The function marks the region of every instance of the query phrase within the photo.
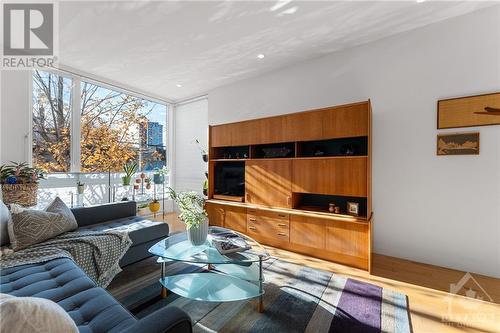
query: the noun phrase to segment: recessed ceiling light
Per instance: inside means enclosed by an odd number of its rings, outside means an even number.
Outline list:
[[[176,87],[181,88],[182,86],[182,84],[176,84]]]
[[[417,3],[422,3],[426,1],[427,0],[416,0]]]
[[[264,54],[258,54],[257,57],[258,59],[262,59],[266,57],[265,56]]]

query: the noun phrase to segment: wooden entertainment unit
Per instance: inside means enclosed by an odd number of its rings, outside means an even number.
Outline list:
[[[264,244],[298,252],[367,270],[371,267],[372,222],[371,193],[371,101],[357,103],[209,127],[209,189],[206,207],[211,225],[224,226],[246,234]],[[358,216],[347,211],[347,202],[358,204]],[[339,213],[328,212],[331,203],[341,208]]]

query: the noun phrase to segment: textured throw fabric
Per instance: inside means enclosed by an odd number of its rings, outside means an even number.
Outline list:
[[[127,232],[119,231],[96,232],[84,231],[77,231],[63,234],[42,243],[33,245],[26,249],[2,256],[0,263],[0,268],[5,268],[34,263],[39,263],[58,258],[67,257],[73,259],[77,265],[81,267],[83,271],[101,287],[106,287],[111,281],[115,275],[121,271],[118,263],[131,245],[131,241]]]
[[[0,332],[19,333],[31,332],[36,333],[77,333],[78,329],[71,317],[56,303],[50,300],[34,297],[17,297],[5,294],[0,294],[0,328]]]
[[[39,210],[23,209],[14,204],[11,208],[12,217],[8,225],[8,231],[13,250],[15,251],[29,247],[31,245],[39,243],[69,231],[75,230],[78,226],[74,216],[67,206],[63,203],[61,199],[57,197],[44,211]]]
[[[0,199],[0,246],[2,246],[6,245],[10,243],[9,239],[8,230],[8,224],[11,218],[11,215],[6,205]]]

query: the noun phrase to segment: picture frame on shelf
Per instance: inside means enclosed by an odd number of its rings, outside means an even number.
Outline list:
[[[349,215],[358,216],[359,216],[359,203],[351,202],[347,202],[347,212]]]

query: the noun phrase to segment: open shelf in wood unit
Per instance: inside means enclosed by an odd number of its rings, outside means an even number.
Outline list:
[[[352,217],[363,219],[367,219],[369,212],[367,212],[367,197],[359,197],[340,195],[330,195],[311,193],[300,193],[294,192],[292,195],[293,208],[306,211],[316,212],[320,212],[337,216]],[[347,209],[347,202],[358,203],[358,215],[348,214]],[[333,213],[329,212],[329,204],[333,204],[341,208],[339,213]]]
[[[243,202],[244,200],[244,196],[240,196],[224,195],[215,194],[214,193],[213,198],[217,200],[221,200],[235,202]]]
[[[236,162],[258,160],[306,160],[310,159],[315,160],[325,159],[323,160],[334,159],[348,159],[367,158],[367,156],[328,156],[326,157],[300,157],[278,158],[259,158],[237,159],[211,159],[211,161],[216,162]]]
[[[297,142],[296,157],[343,157],[366,156],[368,155],[368,136],[361,136],[359,137],[349,137],[325,139],[320,140],[304,141]]]

